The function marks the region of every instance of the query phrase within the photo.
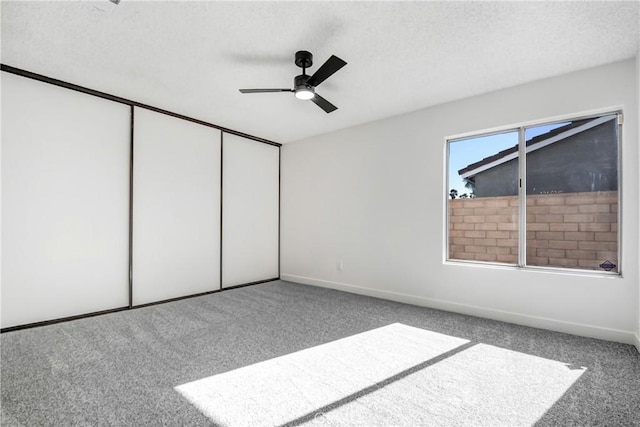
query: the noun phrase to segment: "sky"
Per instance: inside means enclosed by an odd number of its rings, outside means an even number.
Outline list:
[[[473,163],[477,162],[486,157],[492,156],[500,151],[514,146],[518,144],[518,131],[514,130],[508,132],[486,136],[479,136],[457,141],[450,143],[449,150],[449,188],[447,193],[452,189],[456,189],[459,195],[471,192],[464,185],[463,181],[458,174],[458,170],[462,169]],[[557,123],[526,128],[525,132],[527,140],[556,128],[568,124],[566,123]]]

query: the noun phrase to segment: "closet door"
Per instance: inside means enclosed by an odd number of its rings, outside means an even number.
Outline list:
[[[7,73],[2,71],[2,294],[1,320],[4,328],[128,306],[130,115],[130,107],[93,96]]]
[[[135,107],[134,117],[133,244],[133,304],[138,305],[220,289],[220,131],[215,129],[166,115]]]
[[[228,287],[263,280],[279,278],[278,262],[279,240],[279,147],[224,133],[223,138],[223,228],[222,287]]]

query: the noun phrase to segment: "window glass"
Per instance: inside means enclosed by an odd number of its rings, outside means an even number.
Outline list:
[[[508,132],[453,141],[449,143],[449,184],[448,201],[449,223],[449,259],[466,260],[516,264],[518,259],[518,131]]]
[[[526,202],[527,206],[526,265],[613,271],[617,273],[618,255],[617,211],[618,205],[618,178],[617,127],[615,114],[563,123],[552,127],[540,126],[525,129],[527,150],[526,159]]]

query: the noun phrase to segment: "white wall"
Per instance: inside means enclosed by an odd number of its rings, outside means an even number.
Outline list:
[[[634,59],[466,99],[288,144],[282,147],[281,279],[323,286],[535,326],[632,343],[638,327],[639,235],[638,119],[637,72]],[[444,263],[445,138],[452,135],[590,111],[609,107],[624,108],[622,183],[623,249],[621,261],[625,276],[613,278]]]

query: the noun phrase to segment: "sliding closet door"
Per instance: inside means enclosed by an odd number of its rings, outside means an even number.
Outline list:
[[[166,115],[135,107],[134,117],[133,241],[133,304],[137,305],[220,289],[220,131],[215,129]]]
[[[130,139],[130,107],[107,100],[3,72],[2,79],[2,322],[3,328],[128,306],[128,230]]]
[[[222,265],[223,287],[226,287],[279,277],[278,261],[279,205],[279,148],[230,134],[224,133],[223,140],[223,261]]]

